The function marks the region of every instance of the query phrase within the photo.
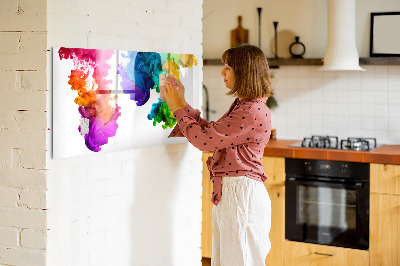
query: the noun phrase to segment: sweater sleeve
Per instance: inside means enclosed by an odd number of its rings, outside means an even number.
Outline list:
[[[187,115],[195,120],[203,127],[208,126],[209,122],[206,120],[200,117],[200,111],[191,107],[188,103],[183,110],[185,111]],[[179,125],[178,123],[177,123],[168,137],[168,138],[173,137],[185,137],[180,130]]]
[[[253,141],[252,132],[256,132],[254,130],[257,122],[253,114],[249,110],[239,109],[234,110],[228,115],[222,118],[217,122],[210,123],[206,126],[202,126],[198,121],[191,117],[182,109],[178,109],[173,113],[176,119],[181,133],[188,139],[191,144],[202,151],[207,151],[231,147]]]

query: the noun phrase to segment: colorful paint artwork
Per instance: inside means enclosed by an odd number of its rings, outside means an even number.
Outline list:
[[[172,74],[185,84],[187,98],[193,97],[193,71],[198,62],[194,55],[184,54],[107,50],[60,47],[53,50],[53,103],[54,107],[53,122],[54,127],[53,142],[53,157],[67,157],[88,154],[82,151],[82,147],[91,152],[99,152],[103,150],[120,150],[124,147],[135,148],[140,143],[150,145],[148,137],[163,129],[171,128],[176,124],[176,120],[165,102],[160,99],[160,78],[167,74]],[[144,140],[129,141],[127,136],[138,137],[138,133],[146,128]],[[164,143],[153,139],[155,145]],[[70,141],[59,143],[57,139]],[[58,138],[58,133],[64,137]],[[123,141],[119,141],[120,134]],[[142,117],[138,117],[139,112]]]

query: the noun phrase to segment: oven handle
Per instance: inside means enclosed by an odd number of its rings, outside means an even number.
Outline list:
[[[289,177],[288,176],[287,181],[292,181],[306,185],[314,185],[323,184],[327,185],[331,184],[335,185],[339,185],[347,187],[356,189],[360,189],[363,187],[363,183],[361,182],[351,183],[341,182],[323,181],[319,180],[313,181],[305,180],[301,178],[293,177]]]

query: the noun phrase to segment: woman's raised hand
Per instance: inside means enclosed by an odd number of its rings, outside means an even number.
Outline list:
[[[182,109],[186,106],[186,102],[184,96],[184,87],[180,81],[173,77],[173,75],[168,75],[165,84],[160,88],[162,91],[164,95],[165,100],[171,111],[174,112],[178,109]]]

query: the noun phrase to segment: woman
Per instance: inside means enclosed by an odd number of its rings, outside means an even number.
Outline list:
[[[261,162],[264,149],[268,142],[270,136],[271,124],[270,112],[266,105],[267,97],[272,94],[268,64],[265,56],[259,48],[251,45],[244,45],[226,50],[222,56],[222,61],[225,65],[221,72],[225,85],[229,90],[228,95],[232,95],[237,97],[227,112],[217,122],[209,122],[204,119],[200,118],[200,111],[192,108],[184,99],[184,88],[179,81],[169,76],[165,86],[161,88],[167,103],[178,123],[169,137],[185,136],[192,145],[203,151],[214,151],[214,155],[208,158],[207,163],[213,185],[212,201],[214,205],[212,217],[213,223],[213,238],[212,265],[232,266],[237,265],[265,265],[265,259],[270,249],[269,235],[271,220],[271,205],[269,196],[263,183],[266,179]]]

